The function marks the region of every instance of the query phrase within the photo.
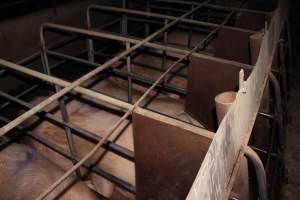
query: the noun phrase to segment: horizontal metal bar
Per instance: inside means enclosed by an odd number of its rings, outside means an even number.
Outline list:
[[[267,154],[265,155],[269,154],[269,152],[266,150],[259,148],[256,147],[252,145],[249,145],[252,149],[260,153]],[[274,153],[270,153],[270,156],[274,157],[274,158],[278,157],[278,154]]]
[[[160,25],[164,25],[164,22],[157,21],[149,19],[145,19],[130,17],[128,17],[129,22],[130,21],[144,23]],[[199,32],[203,33],[207,33],[206,34],[210,32],[210,30],[204,29],[199,27],[193,26],[195,27],[191,27],[186,25],[178,24],[176,27],[176,28],[184,30],[188,30],[191,29],[195,31],[196,32],[201,33]]]
[[[68,26],[55,24],[54,24],[49,23],[45,24],[47,30],[52,30],[59,29],[60,31],[64,31],[73,33],[77,33],[85,35],[91,37],[97,37],[102,38],[119,41],[122,42],[128,42],[132,44],[137,44],[143,40],[126,37],[118,35],[114,33],[101,31],[95,31],[77,28]],[[145,42],[144,46],[156,49],[174,53],[173,57],[174,56],[177,56],[177,58],[180,58],[180,55],[183,55],[188,53],[189,51],[188,50],[180,49],[172,47],[149,42]],[[196,56],[214,60],[218,60],[226,62],[230,62],[232,65],[243,68],[244,69],[251,69],[254,67],[253,66],[233,61],[225,60],[227,59],[218,58],[210,56],[203,54],[195,53],[192,55],[196,55]]]
[[[144,77],[139,76],[132,73],[126,72],[124,72],[115,68],[111,68],[107,70],[114,75],[117,76],[124,78],[128,78],[129,77],[136,81],[149,85],[152,85],[155,81],[151,79]],[[47,53],[48,55],[66,59],[83,64],[90,66],[94,68],[98,66],[99,66],[99,64],[94,62],[92,62],[79,58],[78,58],[61,53],[48,50]],[[161,84],[157,85],[157,88],[166,90],[169,92],[183,96],[187,95],[186,94],[185,90],[179,88],[174,85],[165,83],[163,84]],[[120,64],[123,65],[125,64]]]
[[[167,15],[157,13],[141,11],[137,10],[120,8],[111,6],[94,5],[90,5],[88,8],[88,10],[101,10],[108,11],[119,12],[136,15],[139,15],[147,17],[153,17],[161,19],[175,20],[179,18],[178,17]],[[184,23],[188,23],[194,25],[202,26],[206,26],[210,27],[217,28],[221,25],[219,24],[217,24],[208,22],[200,21],[189,19],[182,19],[184,20],[180,20]],[[256,33],[259,31],[256,31],[245,29],[229,26],[224,25],[223,28],[244,32],[251,33]]]
[[[153,2],[161,2],[177,4],[190,5],[195,5],[193,6],[200,4],[200,3],[195,1],[177,0],[150,0]],[[216,9],[224,10],[227,11],[231,11],[237,8],[229,6],[224,5],[220,5],[208,3],[205,7]],[[270,13],[267,12],[258,10],[249,9],[241,8],[238,10],[241,12],[247,12],[251,13],[262,14],[266,15]],[[140,1],[138,0],[133,0],[136,1]]]
[[[271,120],[275,120],[277,118],[272,114],[261,112],[258,113],[258,114],[263,117]]]

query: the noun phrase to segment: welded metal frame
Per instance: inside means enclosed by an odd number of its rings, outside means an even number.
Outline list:
[[[9,68],[51,83],[63,88],[63,89],[57,88],[56,92],[48,102],[48,98],[43,105],[43,103],[33,107],[15,98],[11,98],[10,101],[20,104],[30,110],[24,114],[25,118],[21,116],[11,122],[9,120],[1,118],[2,121],[6,121],[7,125],[1,128],[1,135],[15,127],[19,130],[24,131],[24,128],[20,127],[19,124],[26,119],[33,115],[37,115],[50,121],[51,120],[65,128],[74,130],[84,135],[85,132],[73,127],[69,121],[64,119],[61,123],[57,120],[53,120],[51,115],[42,111],[41,110],[55,99],[58,99],[73,91],[108,102],[113,105],[118,106],[122,109],[126,109],[127,111],[116,125],[112,127],[110,133],[105,137],[97,139],[98,142],[95,149],[82,160],[76,160],[75,155],[68,155],[62,151],[61,154],[74,161],[75,165],[57,182],[58,184],[74,172],[82,165],[86,165],[86,158],[93,154],[99,147],[105,147],[103,144],[107,143],[107,139],[113,132],[121,121],[127,118],[139,104],[149,93],[153,89],[159,85],[167,74],[179,63],[188,57],[193,53],[201,46],[205,44],[205,40],[207,40],[216,32],[221,28],[225,27],[225,23],[236,10],[232,10],[230,14],[226,18],[222,24],[217,27],[202,41],[190,51],[184,50],[179,50],[174,48],[164,47],[154,43],[150,43],[150,41],[160,34],[155,33],[155,36],[151,35],[144,40],[140,41],[134,39],[118,37],[118,40],[125,40],[126,50],[118,56],[103,64],[105,67],[99,65],[96,69],[80,78],[72,83],[67,82],[59,79],[29,70],[5,61],[4,62],[0,60],[1,65]],[[130,53],[136,50],[140,47],[147,46],[155,48],[160,48],[166,51],[170,51],[179,52],[184,55],[180,58],[164,72],[160,78],[156,80],[143,96],[134,105],[119,101],[110,97],[93,92],[80,86],[80,84],[97,74],[113,63],[123,59],[124,56],[125,58],[128,70],[128,74],[130,74]],[[170,23],[166,23],[164,28],[157,32],[166,32],[169,28],[176,24],[174,21],[184,21],[185,17],[179,17]],[[50,148],[57,149],[52,145],[48,144],[40,138],[36,138],[33,133],[28,132],[28,135],[43,143]],[[54,52],[46,49],[46,45],[42,41],[44,48],[42,52],[45,61],[46,55]],[[44,63],[45,71],[49,70],[48,75],[50,75],[50,66],[44,61]],[[57,185],[53,185],[43,196],[39,197],[42,199],[45,197],[47,192],[51,192]],[[112,150],[114,145],[113,143],[108,143],[107,148]],[[90,32],[84,32],[89,36],[97,34]],[[41,30],[41,35],[43,35],[43,29],[48,28],[46,24]],[[34,57],[22,62],[25,63],[30,62]],[[200,6],[198,5],[191,10],[194,11]],[[128,100],[131,104],[130,95],[128,95]],[[93,60],[89,60],[88,64],[93,63]],[[111,36],[103,34],[109,38],[113,38]],[[136,44],[131,48],[130,44]],[[54,25],[49,24],[52,29]],[[130,87],[129,86],[128,93],[130,94]],[[0,96],[6,96],[1,93],[0,92]],[[127,75],[129,81],[131,77]],[[100,173],[92,169],[93,172]],[[65,56],[65,60],[69,58]],[[94,63],[93,66],[98,65]],[[126,30],[122,33],[125,34]],[[122,183],[118,183],[122,186]],[[113,36],[114,39],[117,38]]]

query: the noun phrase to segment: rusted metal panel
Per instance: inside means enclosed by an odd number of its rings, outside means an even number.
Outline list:
[[[138,108],[133,114],[134,147],[135,151],[136,181],[136,198],[140,200],[146,199],[165,200],[178,200],[185,199],[199,169],[203,159],[212,140],[213,134],[205,130],[187,126],[177,120],[173,123],[160,115],[150,114]]]
[[[249,38],[251,34],[250,33],[242,32],[237,30],[233,30],[225,28],[223,28],[218,32],[218,36],[217,37],[214,41],[213,43],[214,51],[215,56],[218,57],[243,63],[249,64],[250,60],[249,43]]]
[[[235,65],[230,62],[224,62],[220,60],[215,59],[211,59],[200,57],[193,55],[191,61],[189,68],[188,75],[187,100],[186,101],[186,111],[207,128],[210,130],[216,130],[217,126],[214,97],[218,94],[225,91],[237,91],[239,82],[239,72],[242,68]],[[247,76],[251,71],[245,70]]]

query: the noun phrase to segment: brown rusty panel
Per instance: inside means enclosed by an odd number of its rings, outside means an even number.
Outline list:
[[[144,111],[135,111],[133,114],[133,123],[134,141],[135,157],[136,179],[136,198],[139,200],[144,200],[148,199],[155,200],[181,200],[185,199],[195,178],[211,142],[213,133],[207,131],[199,128],[195,129],[198,132],[200,130],[211,135],[211,138],[201,135],[201,134],[193,132],[193,129],[186,129],[180,124],[173,124],[163,119],[165,117],[157,116],[148,116],[142,113]]]
[[[264,30],[266,17],[264,14],[253,13],[247,12],[243,12],[239,14],[235,24],[236,27],[247,29],[255,31],[261,31],[263,28]]]
[[[251,34],[247,32],[245,32],[223,28],[219,31],[217,36],[213,43],[214,53],[216,57],[218,57],[243,63],[249,64],[250,62],[249,38]]]
[[[217,60],[198,57],[196,56],[192,56],[191,61],[189,68],[188,75],[188,83],[187,92],[186,107],[186,111],[191,115],[203,125],[210,130],[216,131],[217,126],[217,122],[215,110],[215,104],[214,99],[216,95],[222,92],[227,91],[237,90],[239,83],[239,72],[241,68],[229,62],[222,62],[221,60]],[[244,71],[247,77],[251,71]]]

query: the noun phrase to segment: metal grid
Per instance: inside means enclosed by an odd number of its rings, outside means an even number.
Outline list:
[[[217,7],[226,9],[230,11],[221,24],[215,24],[186,19],[204,6],[214,7],[206,1],[200,4],[192,4],[192,9],[179,17],[166,16],[153,13],[140,12],[123,8],[122,9],[102,6],[90,6],[88,10],[88,16],[91,9],[99,10],[120,11],[123,13],[121,20],[116,20],[116,22],[121,21],[121,30],[123,35],[127,34],[127,14],[131,13],[154,17],[165,20],[163,28],[159,29],[142,40],[130,38],[130,37],[114,35],[99,31],[93,31],[53,24],[44,24],[41,29],[42,57],[44,73],[40,73],[0,59],[0,64],[6,68],[28,75],[55,85],[55,93],[44,101],[35,106],[33,106],[19,99],[17,99],[29,93],[37,87],[37,84],[16,97],[1,92],[0,96],[10,100],[0,107],[4,108],[12,102],[21,105],[28,111],[23,114],[12,121],[2,117],[1,120],[8,123],[0,129],[0,134],[3,135],[15,127],[20,131],[26,130],[19,125],[31,116],[36,115],[55,124],[65,129],[69,144],[70,154],[66,153],[54,145],[48,143],[31,132],[26,131],[29,136],[60,153],[73,162],[74,166],[63,176],[43,193],[38,199],[43,199],[61,183],[75,171],[80,176],[78,169],[82,166],[89,167],[91,164],[86,161],[95,154],[101,146],[130,160],[134,160],[132,152],[122,147],[108,141],[115,134],[115,131],[122,122],[129,117],[135,108],[138,107],[151,91],[156,88],[162,89],[179,94],[184,95],[184,91],[164,83],[165,77],[175,69],[179,64],[188,60],[189,56],[200,49],[205,49],[207,42],[212,40],[217,32],[223,27],[235,29],[236,28],[225,25],[234,14],[243,11],[239,7],[232,9],[227,7],[219,6]],[[69,122],[63,97],[73,92],[83,95],[105,102],[117,107],[126,112],[120,119],[107,133],[102,139],[93,134]],[[75,37],[57,44],[50,48],[46,48],[44,36],[45,30],[73,33],[84,35],[88,37],[99,37],[114,40],[125,43],[126,50],[101,65],[95,63],[94,58],[93,40],[88,38],[88,51],[89,61],[53,51],[57,48],[75,40],[78,37]],[[162,63],[162,74],[158,79],[147,82],[151,86],[143,95],[139,100],[132,104],[132,79],[139,79],[143,82],[148,81],[140,77],[136,77],[130,72],[131,58],[132,53],[139,50],[142,47],[150,47],[163,51],[163,60],[167,57],[167,52],[177,53],[177,60],[171,65],[167,67]],[[93,91],[81,86],[95,76],[115,63],[124,60],[128,71],[123,76],[128,78],[128,103],[116,99]],[[213,29],[209,31],[204,39],[191,49],[184,50],[167,46],[167,31],[174,26],[176,26],[179,22],[183,22],[211,27]],[[68,82],[57,78],[51,75],[50,71],[52,70],[49,64],[48,56],[54,56],[91,66],[95,69],[73,82]],[[84,158],[80,160],[76,159],[76,153],[73,146],[72,135],[71,131],[79,135],[96,144],[92,151],[87,154]],[[134,192],[134,187],[127,183],[93,166],[92,171],[107,178],[119,186],[131,192]],[[43,111],[43,108],[57,100],[58,100],[63,119],[59,120],[50,114]],[[18,63],[24,66],[40,55],[37,53],[32,56]],[[163,34],[164,39],[164,43],[150,42]],[[91,29],[91,19],[88,17],[88,29]],[[0,73],[4,75],[8,71],[4,69]],[[242,65],[246,67],[251,68],[252,66]],[[187,46],[191,48],[190,41]],[[115,70],[115,74],[121,73]],[[249,30],[238,29],[244,31]]]

